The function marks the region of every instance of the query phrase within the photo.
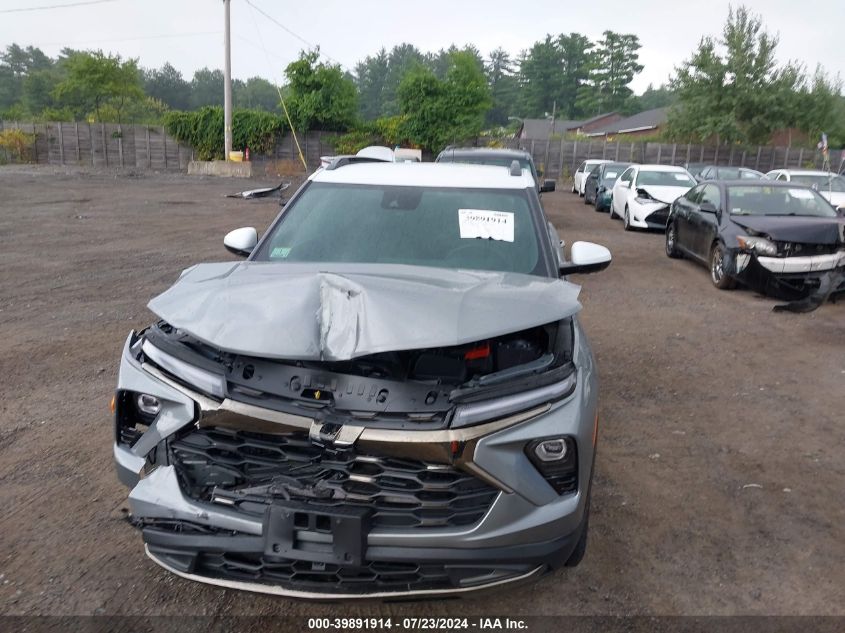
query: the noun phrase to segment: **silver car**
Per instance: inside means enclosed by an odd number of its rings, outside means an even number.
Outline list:
[[[177,575],[217,585],[294,597],[325,599],[419,597],[465,592],[525,580],[561,566],[578,564],[585,552],[597,429],[597,376],[589,344],[578,322],[578,287],[564,279],[568,273],[597,271],[610,264],[610,252],[598,245],[576,241],[566,261],[558,237],[543,212],[532,175],[517,164],[506,167],[447,164],[386,164],[345,156],[309,177],[259,241],[254,228],[237,229],[223,243],[247,261],[203,264],[187,269],[173,286],[148,304],[159,320],[125,340],[115,401],[115,460],[120,480],[128,486],[132,523],[140,529],[149,558]]]

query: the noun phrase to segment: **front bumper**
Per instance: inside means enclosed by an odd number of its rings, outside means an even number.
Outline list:
[[[766,257],[734,249],[728,252],[730,259],[727,270],[733,271],[732,276],[745,285],[764,294],[780,299],[792,301],[804,298],[819,288],[825,277],[834,275],[836,271],[845,267],[845,250],[825,255],[789,257]],[[841,282],[831,290],[831,294],[840,294],[845,292],[845,282]]]
[[[629,219],[631,226],[646,229],[665,230],[670,210],[671,205],[666,203],[656,202],[641,203],[634,200],[629,205]]]
[[[119,441],[113,447],[119,479],[132,488],[129,498],[133,521],[140,527],[150,558],[178,575],[219,585],[295,597],[333,599],[356,597],[415,597],[463,592],[529,579],[546,569],[563,565],[576,546],[583,527],[593,465],[597,387],[591,351],[576,329],[577,383],[573,394],[522,414],[505,414],[488,423],[440,432],[451,435],[435,438],[450,444],[455,437],[467,441],[459,470],[482,481],[492,500],[472,523],[459,525],[447,522],[395,527],[377,521],[365,532],[359,560],[348,563],[331,557],[352,551],[336,545],[347,537],[295,525],[292,533],[301,545],[282,556],[272,554],[269,515],[243,505],[224,505],[192,496],[169,448],[169,441],[200,426],[214,430],[215,421],[238,417],[238,423],[266,430],[266,423],[279,413],[271,412],[262,420],[250,416],[260,413],[231,402],[229,408],[181,386],[149,365],[141,366],[130,349],[131,336],[123,351],[118,389],[153,394],[162,402],[162,412],[131,447]],[[578,488],[560,496],[529,462],[522,449],[534,438],[561,434],[573,437],[578,445]],[[418,449],[419,440],[431,432],[404,432],[404,441],[376,442],[389,436],[379,429],[364,429],[355,442],[377,454],[396,454],[407,460],[408,445]],[[308,500],[321,512],[320,500]],[[289,420],[276,420],[282,429]]]

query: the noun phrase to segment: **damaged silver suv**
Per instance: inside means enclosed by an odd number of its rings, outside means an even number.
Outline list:
[[[597,428],[597,379],[592,352],[577,319],[579,288],[562,278],[569,273],[597,271],[610,264],[610,252],[598,245],[577,241],[565,262],[556,233],[543,212],[532,175],[522,168],[450,164],[390,164],[343,157],[308,178],[259,242],[254,228],[233,230],[223,243],[247,261],[195,265],[148,306],[160,319],[142,332],[130,334],[123,349],[116,395],[114,456],[120,480],[128,486],[132,521],[141,530],[148,556],[179,576],[222,586],[304,598],[407,598],[466,592],[536,577],[546,570],[579,563],[585,552]]]

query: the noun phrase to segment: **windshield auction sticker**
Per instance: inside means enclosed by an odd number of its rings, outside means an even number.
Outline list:
[[[514,242],[514,214],[509,212],[469,209],[458,209],[460,235],[461,239],[470,239],[479,238],[510,242]]]

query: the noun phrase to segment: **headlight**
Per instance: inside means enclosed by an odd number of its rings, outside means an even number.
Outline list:
[[[737,241],[741,249],[752,251],[758,254],[769,255],[777,255],[777,247],[773,242],[763,237],[738,236]]]
[[[645,189],[639,188],[636,191],[637,196],[636,197],[637,202],[644,203],[657,202]]]
[[[142,346],[143,353],[158,366],[185,382],[192,387],[206,394],[220,398],[225,397],[225,380],[223,376],[206,371],[174,357],[166,353],[146,340]]]

